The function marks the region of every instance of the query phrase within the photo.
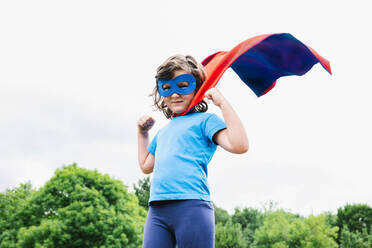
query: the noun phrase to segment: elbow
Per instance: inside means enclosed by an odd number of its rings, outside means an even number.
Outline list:
[[[243,154],[247,152],[248,152],[249,148],[248,146],[245,146],[240,148],[235,152],[238,154]]]
[[[246,153],[249,149],[248,141],[244,142],[240,142],[235,144],[231,144],[231,142],[229,146],[226,146],[225,150],[226,150],[232,153],[237,154],[241,154]]]
[[[147,168],[144,166],[140,166],[141,169],[144,174],[149,174],[153,172],[153,168]]]
[[[142,170],[144,174],[151,174],[153,171],[154,170]]]
[[[245,142],[237,147],[236,148],[234,152],[234,153],[239,154],[243,154],[247,152],[248,152],[249,148],[249,146],[248,142]]]
[[[149,174],[153,172],[154,166],[154,157],[150,154],[148,154],[146,158],[142,161],[143,160],[139,160],[139,164],[140,168],[144,174]]]
[[[232,153],[241,154],[242,154],[246,153],[249,149],[249,145],[248,138],[245,136],[247,135],[242,135],[238,138],[234,139],[230,141]]]
[[[248,144],[247,146],[245,146],[241,149],[241,153],[239,154],[242,154],[248,152],[249,148]]]

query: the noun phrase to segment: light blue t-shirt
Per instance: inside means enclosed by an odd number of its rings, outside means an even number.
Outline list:
[[[220,130],[226,128],[225,124],[217,115],[209,113],[193,113],[173,118],[166,126],[159,130],[148,147],[148,151],[155,156],[155,161],[151,185],[149,202],[153,201],[168,200],[195,199],[210,201],[210,195],[209,186],[207,180],[208,173],[207,166],[216,150],[217,146],[212,139],[214,135]]]

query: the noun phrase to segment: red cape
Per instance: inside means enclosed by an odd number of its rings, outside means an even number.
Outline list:
[[[254,37],[242,42],[229,51],[221,51],[213,54],[204,59],[202,62],[206,72],[206,78],[201,87],[195,95],[187,110],[183,113],[178,115],[184,115],[198,103],[204,99],[206,91],[211,88],[215,87],[225,71],[230,67],[234,70],[245,84],[252,89],[258,97],[264,95],[274,87],[277,79],[283,76],[298,75],[302,75],[311,69],[314,64],[320,62],[323,67],[332,75],[329,61],[322,57],[314,50],[304,44],[288,33],[280,33],[278,34],[267,34]]]

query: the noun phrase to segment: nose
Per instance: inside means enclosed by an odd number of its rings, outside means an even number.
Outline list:
[[[179,94],[176,92],[175,92],[169,97],[176,98],[180,96],[180,94]]]

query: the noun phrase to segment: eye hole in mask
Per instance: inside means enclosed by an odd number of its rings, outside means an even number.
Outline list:
[[[166,91],[166,90],[170,90],[171,89],[171,85],[169,84],[163,84],[162,87],[162,89]]]
[[[189,84],[188,82],[181,82],[176,85],[180,88],[187,88]]]
[[[177,93],[183,95],[189,94],[193,92],[195,90],[196,86],[196,81],[193,75],[191,74],[182,74],[173,79],[165,80],[158,80],[158,91],[161,96],[166,97],[170,96],[174,93]]]

